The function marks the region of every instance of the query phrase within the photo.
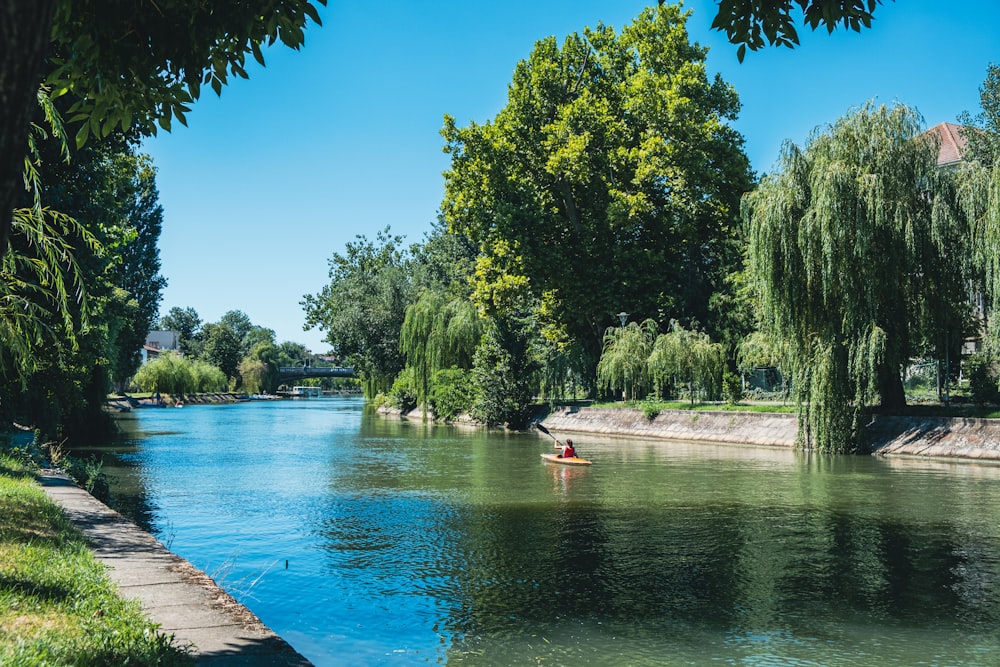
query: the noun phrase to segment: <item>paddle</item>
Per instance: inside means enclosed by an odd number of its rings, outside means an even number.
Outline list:
[[[555,440],[556,446],[562,447],[562,443],[553,435],[549,432],[547,428],[540,423],[536,423],[536,428],[540,431],[551,437]]]

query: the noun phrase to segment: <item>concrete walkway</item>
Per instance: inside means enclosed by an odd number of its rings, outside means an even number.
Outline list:
[[[198,665],[216,667],[311,666],[309,662],[263,624],[254,614],[223,591],[208,576],[168,550],[151,536],[62,476],[46,474],[39,477],[45,493],[62,507],[71,521],[83,532],[97,559],[110,567],[109,574],[126,598],[138,598],[145,614],[167,635],[174,635],[176,645],[188,648]]]

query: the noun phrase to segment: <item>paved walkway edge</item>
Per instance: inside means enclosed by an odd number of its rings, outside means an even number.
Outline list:
[[[51,499],[61,506],[71,522],[83,532],[97,559],[109,567],[109,574],[125,598],[138,598],[145,614],[167,635],[173,635],[176,645],[187,648],[198,664],[214,667],[240,666],[244,667],[283,666],[308,667],[312,664],[261,622],[253,613],[222,590],[210,577],[167,549],[153,537],[99,501],[65,477],[57,474],[43,474],[39,478],[44,490]]]

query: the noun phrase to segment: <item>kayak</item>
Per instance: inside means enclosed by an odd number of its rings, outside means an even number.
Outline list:
[[[586,465],[591,465],[592,461],[577,457],[567,457],[563,458],[553,453],[542,453],[541,457],[549,462],[567,465],[575,465],[579,466]]]

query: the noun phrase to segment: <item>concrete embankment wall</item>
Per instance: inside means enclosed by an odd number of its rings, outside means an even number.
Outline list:
[[[895,455],[958,458],[1000,461],[1000,420],[994,419],[959,418],[924,418],[877,416],[868,428],[872,452],[879,455]]]
[[[709,411],[664,410],[651,420],[639,410],[622,408],[585,408],[557,408],[542,421],[547,428],[558,431],[599,433],[611,435],[625,435],[677,440],[713,442],[747,445],[791,447],[795,445],[798,423],[797,416],[793,414]]]
[[[799,419],[793,414],[782,414],[745,412],[664,410],[653,419],[647,418],[640,410],[619,408],[562,408],[552,412],[542,421],[546,427],[557,432],[581,432],[739,445],[795,447]],[[1000,461],[1000,420],[963,418],[900,417],[875,416],[867,428],[866,433],[872,454],[953,458]]]

